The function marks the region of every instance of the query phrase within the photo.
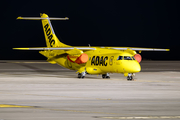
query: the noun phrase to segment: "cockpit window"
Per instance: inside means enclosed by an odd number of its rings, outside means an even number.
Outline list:
[[[123,58],[123,56],[120,56],[116,59],[118,60],[122,60]]]
[[[135,60],[135,59],[132,55],[132,59]]]
[[[116,59],[119,60],[134,60],[136,59],[132,56],[120,56]]]
[[[124,56],[124,60],[131,60],[133,59],[129,56]]]

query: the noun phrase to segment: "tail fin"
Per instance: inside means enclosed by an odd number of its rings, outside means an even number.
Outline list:
[[[63,43],[59,41],[59,40],[55,34],[55,33],[51,24],[50,20],[68,20],[68,18],[49,18],[47,14],[44,13],[39,15],[42,17],[38,18],[40,17],[20,17],[16,18],[19,19],[34,20],[41,20],[42,22],[43,29],[45,37],[47,47],[70,47],[70,46]]]
[[[70,46],[63,44],[65,43],[60,42],[56,35],[55,34],[55,33],[52,26],[49,18],[48,15],[44,14],[41,14],[41,18],[45,18],[46,19],[41,19],[43,27],[44,35],[45,35],[46,43],[47,47],[68,47]]]

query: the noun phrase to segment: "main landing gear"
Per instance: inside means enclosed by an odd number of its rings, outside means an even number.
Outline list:
[[[78,73],[78,78],[82,78],[83,80],[84,76],[85,78],[86,72],[81,72],[83,73]],[[102,74],[102,78],[105,79],[110,79],[110,77],[108,73],[104,74]]]
[[[78,73],[78,78],[84,78],[86,73],[84,72],[80,73]]]
[[[134,80],[133,77],[135,74],[129,73],[128,72],[127,80],[130,81]]]
[[[102,74],[102,78],[105,79],[110,79],[110,77],[108,73],[104,74]]]

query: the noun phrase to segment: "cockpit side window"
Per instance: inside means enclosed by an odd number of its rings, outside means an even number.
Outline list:
[[[135,60],[135,59],[132,55],[132,59]]]
[[[131,60],[133,59],[129,56],[124,56],[124,60]]]
[[[123,56],[120,56],[116,59],[118,60],[122,60],[123,58]]]

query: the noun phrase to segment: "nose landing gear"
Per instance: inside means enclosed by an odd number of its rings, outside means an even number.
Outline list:
[[[133,77],[135,74],[131,73],[128,73],[127,80],[130,81],[134,80]]]

